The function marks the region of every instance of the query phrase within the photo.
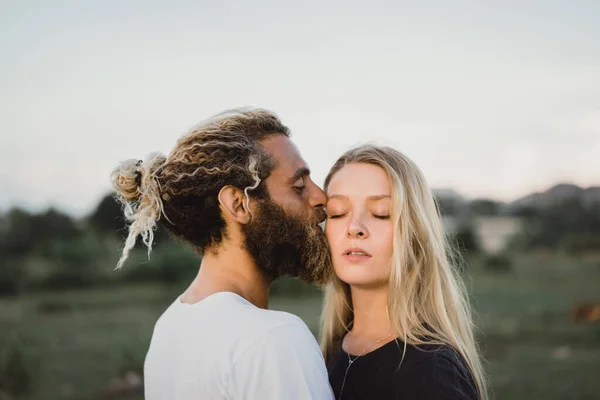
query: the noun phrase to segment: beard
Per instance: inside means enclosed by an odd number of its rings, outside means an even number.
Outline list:
[[[324,212],[320,212],[317,218],[312,220],[289,214],[285,210],[270,199],[258,200],[254,218],[251,223],[243,226],[245,237],[245,246],[263,274],[272,280],[285,276],[297,277],[308,283],[319,285],[323,285],[329,281],[334,273],[329,248],[323,231],[318,225],[324,218]]]

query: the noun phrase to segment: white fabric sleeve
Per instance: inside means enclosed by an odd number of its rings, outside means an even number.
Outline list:
[[[251,400],[304,400],[317,399],[329,400],[334,398],[322,354],[316,341],[304,323],[281,325],[270,330],[254,343],[234,362],[227,381],[226,398],[232,400],[244,399]]]

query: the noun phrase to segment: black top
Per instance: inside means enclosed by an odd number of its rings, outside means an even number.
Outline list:
[[[379,348],[356,359],[348,369],[349,362],[348,355],[341,347],[331,360],[329,367],[329,377],[336,399],[350,400],[354,399],[441,400],[473,400],[478,399],[475,383],[462,358],[448,346],[432,345],[406,346],[406,354],[401,364],[404,343],[398,339],[390,342]],[[340,394],[347,368],[348,371],[342,394]],[[351,360],[355,359],[356,355],[350,355]]]

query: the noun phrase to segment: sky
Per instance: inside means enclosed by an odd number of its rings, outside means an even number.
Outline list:
[[[110,192],[110,173],[122,159],[142,159],[155,150],[168,154],[178,138],[200,121],[228,108],[252,106],[273,110],[292,131],[292,138],[312,170],[313,181],[321,184],[330,166],[344,151],[357,144],[374,141],[397,148],[418,163],[432,188],[451,188],[468,198],[491,198],[507,202],[565,181],[587,187],[600,183],[600,1],[464,1],[382,2],[187,1],[68,1],[0,0],[0,211],[17,206],[39,211],[51,206],[80,217],[92,211],[102,196]]]

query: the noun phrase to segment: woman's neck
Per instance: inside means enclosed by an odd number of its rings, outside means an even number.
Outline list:
[[[354,315],[351,335],[357,338],[361,338],[365,340],[376,340],[384,335],[393,333],[388,312],[388,290],[387,285],[379,288],[362,288],[351,286],[351,293]]]

